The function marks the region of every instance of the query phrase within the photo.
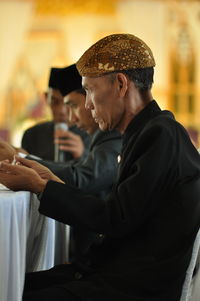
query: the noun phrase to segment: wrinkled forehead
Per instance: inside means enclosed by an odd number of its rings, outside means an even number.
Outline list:
[[[111,73],[108,74],[100,76],[94,77],[83,76],[82,79],[82,87],[87,90],[87,89],[92,87],[93,88],[101,86],[101,85],[106,83],[106,82],[110,76]]]

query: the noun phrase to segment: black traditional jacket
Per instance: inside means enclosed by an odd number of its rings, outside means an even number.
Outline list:
[[[171,112],[161,111],[156,102],[152,101],[131,121],[123,137],[123,146],[120,170],[116,185],[109,197],[103,200],[87,194],[69,185],[49,181],[40,200],[40,212],[62,222],[80,227],[86,230],[97,232],[103,239],[102,243],[91,248],[91,260],[90,271],[80,266],[79,271],[84,277],[66,284],[66,288],[84,300],[99,301],[105,300],[126,301],[179,301],[182,287],[190,259],[193,243],[200,224],[200,156],[192,144],[186,131],[174,118]]]

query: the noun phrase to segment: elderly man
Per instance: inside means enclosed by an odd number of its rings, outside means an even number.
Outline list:
[[[82,193],[51,174],[42,178],[38,173],[24,166],[13,166],[2,162],[1,182],[16,190],[23,188],[40,194],[40,212],[60,221],[94,231],[101,235],[103,242],[92,248],[92,262],[89,268],[72,264],[46,271],[27,275],[23,300],[69,300],[168,301],[179,301],[183,282],[190,259],[194,240],[200,224],[200,159],[185,130],[174,118],[171,112],[161,110],[151,94],[151,88],[153,80],[153,68],[155,64],[152,52],[142,40],[130,34],[117,34],[103,38],[86,51],[77,63],[78,69],[83,78],[82,82],[86,92],[86,108],[92,112],[92,116],[102,130],[110,130],[116,127],[123,135],[123,147],[119,174],[116,185],[109,197],[103,201],[97,198]]]
[[[66,107],[68,111],[68,118],[70,123],[75,125],[80,130],[84,130],[90,137],[91,143],[90,143],[88,152],[85,156],[78,160],[72,160],[68,162],[56,163],[43,160],[36,160],[40,163],[48,167],[58,176],[64,181],[83,190],[83,191],[97,195],[105,196],[110,191],[116,176],[118,164],[117,159],[121,151],[121,135],[117,130],[105,131],[99,130],[98,125],[93,118],[90,110],[86,110],[85,107],[86,94],[85,90],[79,87],[81,79],[81,77],[78,73],[74,65],[65,68],[65,75],[68,79],[71,77],[75,83],[73,85],[65,83],[63,95],[65,94],[64,101]],[[66,140],[61,139],[60,137],[59,142],[63,144],[63,148],[67,147],[70,133],[67,132],[62,134]],[[26,164],[38,171],[42,170],[42,166],[32,161],[26,161]]]

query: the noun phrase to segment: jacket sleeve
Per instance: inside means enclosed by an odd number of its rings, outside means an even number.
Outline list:
[[[138,139],[131,152],[131,158],[135,159],[129,164],[127,177],[118,184],[112,194],[105,200],[101,200],[92,196],[84,194],[80,191],[68,185],[52,182],[48,182],[43,194],[40,205],[40,212],[64,223],[72,225],[78,225],[99,233],[107,234],[113,236],[122,236],[127,234],[141,225],[155,209],[155,203],[159,198],[162,202],[162,194],[166,192],[172,186],[175,181],[174,176],[174,172],[177,162],[175,154],[176,148],[175,133],[173,134],[165,128],[157,125],[146,129]]]
[[[95,193],[98,191],[107,189],[112,185],[116,178],[117,171],[118,165],[117,158],[120,152],[121,148],[121,138],[109,141],[98,144],[88,154],[86,159],[59,171],[57,175],[61,178],[67,183],[75,186],[85,192],[90,193]]]
[[[66,183],[81,189],[82,191],[93,194],[98,191],[105,190],[109,189],[114,182],[116,178],[118,166],[117,158],[121,150],[121,139],[119,136],[118,138],[104,141],[95,145],[92,150],[88,154],[86,158],[77,162],[72,161],[63,166],[53,162],[37,161],[49,168],[60,178]]]

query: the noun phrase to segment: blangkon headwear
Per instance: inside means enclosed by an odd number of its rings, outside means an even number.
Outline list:
[[[101,76],[107,73],[118,71],[140,68],[155,67],[155,61],[151,50],[142,40],[135,36],[131,34],[114,34],[105,37],[97,42],[88,49],[81,57],[77,62],[76,66],[81,76],[96,77]]]
[[[51,68],[49,79],[49,83],[48,84],[49,88],[57,89],[60,91],[63,96],[65,96],[71,92],[82,88],[82,84],[81,83],[82,79],[78,72],[75,64],[74,64],[64,68]]]

